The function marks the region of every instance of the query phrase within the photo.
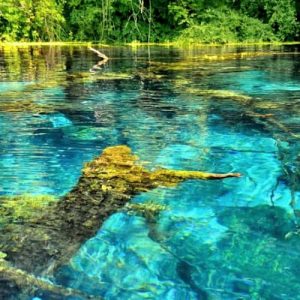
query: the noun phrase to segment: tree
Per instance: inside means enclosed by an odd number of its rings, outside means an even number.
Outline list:
[[[41,40],[50,41],[60,39],[64,36],[63,27],[65,20],[62,14],[62,4],[58,3],[54,0],[7,0],[0,3],[0,32],[2,40],[29,40],[36,41]]]

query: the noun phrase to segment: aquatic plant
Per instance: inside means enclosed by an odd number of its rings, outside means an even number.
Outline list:
[[[258,232],[274,237],[281,239],[284,239],[287,233],[291,232],[295,227],[293,214],[289,214],[285,209],[278,207],[274,207],[267,205],[260,205],[255,207],[249,208],[237,208],[233,211],[225,210],[220,213],[218,217],[221,223],[232,228],[236,228],[240,225],[237,224],[243,224],[245,230],[249,231]],[[250,214],[252,217],[250,218]]]
[[[45,213],[45,209],[52,203],[58,200],[54,196],[48,195],[37,195],[23,194],[25,195],[5,196],[0,196],[0,220],[8,221],[18,221],[31,220],[31,221],[35,219],[40,218],[41,214]]]
[[[299,237],[300,235],[300,230],[298,227],[296,230],[288,232],[289,233],[286,233],[285,237],[286,239],[290,239],[294,237]]]

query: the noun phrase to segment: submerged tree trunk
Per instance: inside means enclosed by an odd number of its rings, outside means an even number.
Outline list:
[[[240,177],[239,173],[216,174],[194,171],[179,171],[160,169],[151,172],[138,163],[138,158],[132,154],[130,149],[126,146],[107,147],[99,157],[85,165],[81,176],[76,186],[65,196],[56,202],[52,202],[40,216],[19,224],[12,223],[4,226],[0,229],[1,239],[1,251],[7,255],[6,260],[11,263],[14,267],[35,275],[45,275],[50,276],[55,269],[67,262],[79,248],[83,242],[95,235],[106,219],[125,205],[134,195],[162,186],[171,187],[187,179],[221,179],[229,177]],[[2,269],[2,277],[11,273]],[[11,280],[18,284],[15,279],[12,277],[7,280]]]

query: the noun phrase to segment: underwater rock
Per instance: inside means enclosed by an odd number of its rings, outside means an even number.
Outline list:
[[[78,183],[67,195],[43,208],[39,217],[27,220],[20,218],[21,222],[8,224],[0,228],[0,233],[2,238],[0,251],[7,253],[7,260],[16,268],[37,275],[45,275],[50,276],[55,269],[67,262],[70,258],[80,247],[83,242],[95,235],[104,221],[123,206],[135,195],[162,186],[171,187],[185,180],[192,179],[221,179],[229,177],[240,177],[239,173],[218,174],[195,171],[181,171],[162,169],[151,171],[147,170],[142,164],[138,163],[138,157],[132,154],[130,149],[126,146],[107,147],[100,156],[85,165]]]
[[[289,213],[284,209],[280,207],[274,207],[267,205],[259,205],[255,207],[241,208],[235,208],[233,212],[231,208],[223,211],[219,214],[218,218],[220,223],[230,228],[233,228],[238,219],[238,222],[243,224],[243,228],[247,228],[253,232],[259,233],[279,239],[285,239],[286,235],[291,232],[295,229],[295,225],[294,218],[293,214]]]
[[[286,233],[296,228],[293,215],[281,208],[265,205],[262,205],[250,208],[222,208],[216,212],[219,222],[228,228],[227,234],[218,243],[216,251],[203,255],[204,259],[199,259],[199,263],[195,262],[194,267],[202,267],[213,272],[199,272],[194,271],[192,275],[198,286],[209,281],[209,289],[215,293],[217,299],[297,299],[299,287],[298,273],[300,241],[297,236],[286,239]]]

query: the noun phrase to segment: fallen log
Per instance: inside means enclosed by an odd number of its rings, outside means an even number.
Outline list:
[[[145,168],[127,146],[107,147],[100,156],[84,166],[81,177],[76,185],[68,194],[57,201],[51,201],[41,214],[20,223],[10,223],[0,228],[1,240],[1,246],[0,251],[6,254],[6,260],[16,269],[22,270],[35,276],[51,276],[56,269],[69,261],[72,256],[86,240],[94,236],[106,219],[125,205],[134,195],[162,186],[171,187],[185,180],[192,179],[201,179],[208,180],[221,179],[229,177],[239,177],[240,173],[231,173],[219,174],[194,171],[181,171],[162,169],[150,171]],[[3,275],[11,279],[9,268]]]

